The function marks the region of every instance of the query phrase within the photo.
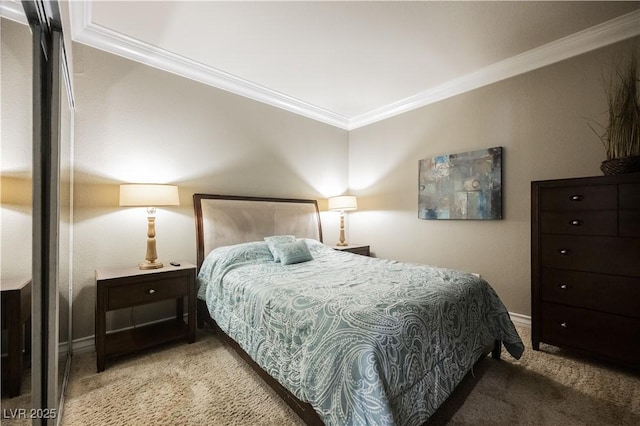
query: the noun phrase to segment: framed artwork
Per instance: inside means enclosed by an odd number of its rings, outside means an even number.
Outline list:
[[[502,146],[462,153],[437,156],[420,160],[419,165],[419,182],[418,213],[419,219],[468,219],[491,220],[502,219]]]

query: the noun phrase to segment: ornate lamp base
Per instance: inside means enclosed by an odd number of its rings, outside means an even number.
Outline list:
[[[339,242],[335,245],[340,246],[346,246],[349,244],[345,241],[344,222],[344,211],[340,211],[340,227]]]
[[[163,264],[159,262],[145,262],[139,264],[139,269],[143,270],[147,270],[163,268]]]
[[[139,269],[144,270],[158,269],[163,267],[163,263],[157,262],[157,255],[155,234],[155,208],[150,207],[147,209],[148,215],[147,250],[146,251],[145,262],[139,264]]]

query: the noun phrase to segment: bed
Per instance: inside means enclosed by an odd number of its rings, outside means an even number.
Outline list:
[[[208,324],[240,354],[307,424],[347,425],[374,424],[420,425],[424,423],[446,399],[477,361],[491,352],[498,359],[503,345],[513,357],[520,358],[524,348],[504,306],[489,284],[475,275],[444,268],[372,258],[334,250],[323,244],[319,211],[315,200],[248,197],[194,194],[197,239],[198,288],[198,326]]]

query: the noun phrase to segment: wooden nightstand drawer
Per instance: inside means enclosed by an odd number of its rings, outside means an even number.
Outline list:
[[[107,310],[113,310],[170,299],[188,295],[189,287],[189,282],[182,277],[169,277],[165,278],[150,276],[143,280],[139,280],[134,284],[125,284],[108,288],[107,305]]]

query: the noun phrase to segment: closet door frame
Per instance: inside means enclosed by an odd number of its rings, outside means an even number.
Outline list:
[[[62,33],[58,3],[54,1],[24,0],[22,4],[32,32],[33,70],[33,193],[32,278],[32,379],[32,425],[54,425],[59,423],[61,415],[60,396],[58,392],[59,311],[58,271],[59,259],[60,179],[60,108]]]

